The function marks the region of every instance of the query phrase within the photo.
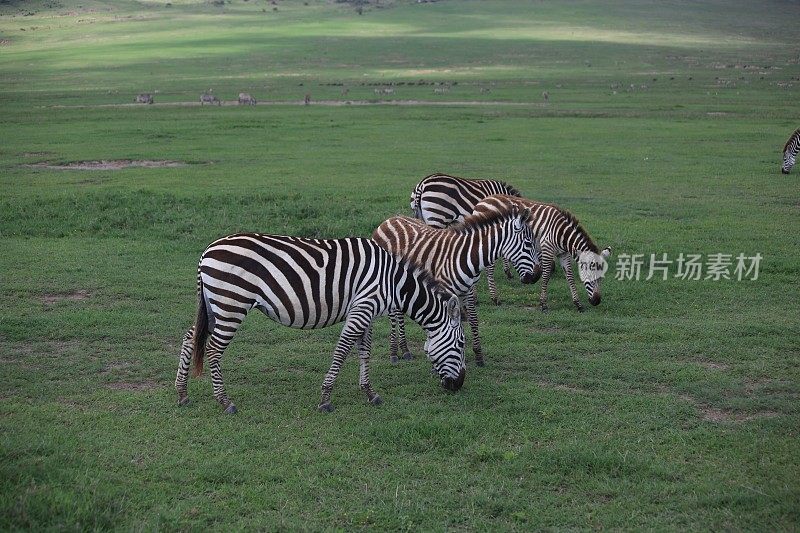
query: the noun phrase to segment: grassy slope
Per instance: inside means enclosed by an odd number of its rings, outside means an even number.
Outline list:
[[[0,280],[0,420],[0,527],[108,528],[249,527],[324,528],[369,526],[396,529],[576,527],[797,529],[798,481],[798,314],[794,283],[798,276],[796,175],[777,175],[778,149],[796,123],[797,34],[791,4],[765,9],[748,4],[444,2],[420,6],[403,4],[357,16],[343,6],[283,1],[277,13],[263,2],[234,2],[223,9],[197,3],[80,2],[20,16],[18,6],[0,6],[0,36],[13,43],[0,49],[0,103],[3,107],[0,185]],[[604,282],[604,304],[580,316],[572,310],[563,278],[552,283],[550,315],[539,315],[530,289],[501,281],[502,307],[490,307],[482,285],[480,313],[490,367],[471,369],[463,393],[447,396],[437,390],[422,361],[392,367],[386,359],[386,321],[377,326],[372,380],[387,402],[379,409],[368,407],[357,389],[356,364],[346,365],[333,396],[338,411],[325,417],[313,410],[339,327],[305,333],[277,327],[261,316],[250,316],[225,358],[226,384],[242,413],[233,419],[220,416],[206,379],[191,382],[193,406],[177,410],[172,387],[179,338],[193,316],[194,267],[204,244],[222,234],[245,229],[322,236],[366,235],[387,216],[406,210],[408,192],[417,179],[434,170],[507,178],[530,196],[560,203],[576,212],[598,242],[620,253],[760,252],[766,257],[757,282]],[[339,81],[352,88],[347,98],[376,98],[368,82],[459,81],[447,95],[434,95],[430,85],[398,86],[395,99],[503,100],[533,103],[525,107],[433,108],[429,107],[65,108],[46,106],[128,102],[138,91],[160,89],[157,101],[192,101],[207,87],[226,98],[248,89],[261,99],[340,98]],[[116,158],[180,159],[198,164],[178,169],[66,172],[21,167],[23,163]],[[43,303],[43,296],[89,291],[85,300]],[[415,327],[410,331],[417,353],[423,339]],[[542,89],[550,91],[550,106],[540,106]]]

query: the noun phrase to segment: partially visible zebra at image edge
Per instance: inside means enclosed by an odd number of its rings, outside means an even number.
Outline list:
[[[428,355],[444,389],[455,391],[462,387],[465,376],[464,351],[464,331],[461,323],[459,299],[443,290],[423,269],[396,258],[369,239],[353,238],[327,240],[248,233],[226,236],[210,244],[203,253],[198,266],[197,283],[198,305],[196,321],[183,338],[175,384],[180,406],[188,403],[187,375],[192,362],[195,376],[202,374],[204,356],[210,369],[214,397],[229,415],[238,411],[225,391],[221,369],[221,357],[249,311],[256,308],[275,321],[293,328],[315,329],[346,321],[333,354],[333,361],[323,382],[319,411],[332,412],[331,393],[336,378],[348,352],[356,344],[360,361],[359,384],[372,404],[381,404],[381,399],[372,387],[369,377],[372,325],[375,318],[396,310],[406,313],[426,330]]]
[[[444,228],[451,224],[462,221],[467,216],[472,214],[474,206],[486,197],[497,194],[521,197],[519,190],[504,181],[492,179],[469,179],[436,172],[424,178],[411,191],[410,206],[415,216],[434,228]],[[490,297],[493,303],[498,304],[499,300],[494,275],[494,264],[486,266]],[[534,243],[534,258],[535,264],[531,283],[536,283],[541,276],[540,259],[540,248],[538,243]],[[503,258],[503,269],[509,279],[513,278],[510,264],[507,258]]]
[[[788,175],[795,164],[797,154],[800,147],[800,127],[798,129],[794,131],[787,141],[783,149],[783,162],[781,168],[781,172]]]

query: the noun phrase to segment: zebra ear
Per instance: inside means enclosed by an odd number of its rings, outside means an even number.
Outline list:
[[[611,255],[611,247],[607,247],[603,249],[600,254],[603,259],[608,259]]]
[[[455,325],[461,322],[461,316],[460,301],[457,296],[451,296],[447,304],[448,308],[448,315],[451,321]]]

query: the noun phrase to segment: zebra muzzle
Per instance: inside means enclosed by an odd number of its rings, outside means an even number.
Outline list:
[[[442,378],[441,382],[443,387],[447,390],[453,392],[458,391],[462,387],[465,377],[465,370],[466,369],[462,368],[459,373],[458,377],[454,379],[454,378],[447,376]]]

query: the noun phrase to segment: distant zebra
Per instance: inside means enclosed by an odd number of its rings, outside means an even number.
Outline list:
[[[610,246],[600,251],[574,215],[554,205],[536,202],[521,198],[498,195],[484,199],[475,206],[474,213],[485,215],[504,210],[505,202],[512,200],[531,211],[527,222],[541,246],[542,253],[541,260],[542,277],[541,284],[540,303],[542,311],[547,311],[547,293],[549,280],[554,268],[556,256],[565,272],[573,302],[579,311],[583,311],[578,295],[572,271],[572,259],[578,262],[581,269],[592,266],[581,264],[581,253],[592,253],[598,262],[604,262],[611,254]],[[600,280],[588,276],[583,281],[591,304],[596,307],[601,300]]]
[[[214,104],[221,105],[221,101],[214,95],[206,93],[203,93],[200,97],[201,106],[207,103],[212,105]]]
[[[241,92],[238,96],[238,104],[241,105],[245,104],[248,105],[256,105],[257,103],[256,99],[248,93]]]
[[[152,95],[148,93],[142,93],[137,95],[134,99],[134,103],[153,104],[154,100]]]
[[[491,213],[469,216],[461,223],[442,229],[436,229],[415,218],[396,216],[385,221],[374,231],[372,237],[379,245],[393,253],[425,268],[448,290],[464,299],[468,321],[471,327],[473,351],[478,365],[483,367],[484,361],[478,329],[475,286],[483,269],[492,264],[502,255],[510,259],[518,270],[522,283],[530,283],[533,278],[533,237],[530,229],[525,222],[530,212],[526,209],[520,208],[506,196],[503,204],[497,202],[498,210]],[[392,331],[390,339],[390,354],[392,362],[397,362],[398,343],[405,359],[412,358],[406,343],[403,319],[401,313],[393,313],[392,317]]]
[[[330,400],[333,384],[346,356],[354,344],[358,347],[360,362],[359,384],[372,404],[382,402],[371,386],[368,373],[372,326],[374,318],[396,310],[406,313],[426,330],[428,354],[444,388],[454,391],[461,387],[465,377],[464,354],[464,334],[460,319],[459,299],[443,291],[425,271],[393,256],[369,239],[352,238],[328,240],[246,233],[227,236],[211,243],[201,256],[198,268],[198,309],[195,325],[184,335],[175,384],[180,406],[188,402],[187,377],[191,358],[194,365],[194,376],[202,373],[204,356],[208,358],[214,395],[227,413],[236,413],[236,408],[225,392],[220,364],[222,355],[249,311],[256,308],[278,323],[295,328],[315,329],[346,321],[332,358],[332,364],[322,384],[322,395],[318,408],[322,411],[332,411]]]
[[[788,175],[795,164],[797,154],[800,147],[800,128],[796,129],[786,143],[783,149],[783,163],[781,168],[781,172]]]
[[[490,179],[469,179],[443,174],[431,174],[420,181],[414,188],[411,194],[411,209],[416,217],[435,228],[442,228],[461,220],[472,213],[475,205],[488,196],[496,194],[503,194],[511,196],[521,196],[516,188],[503,181]],[[494,263],[486,267],[491,299],[495,304],[499,303],[494,275]],[[540,249],[538,243],[535,243],[535,262],[533,284],[539,279],[541,272],[539,264]],[[509,262],[504,257],[503,269],[510,280],[512,276]]]

